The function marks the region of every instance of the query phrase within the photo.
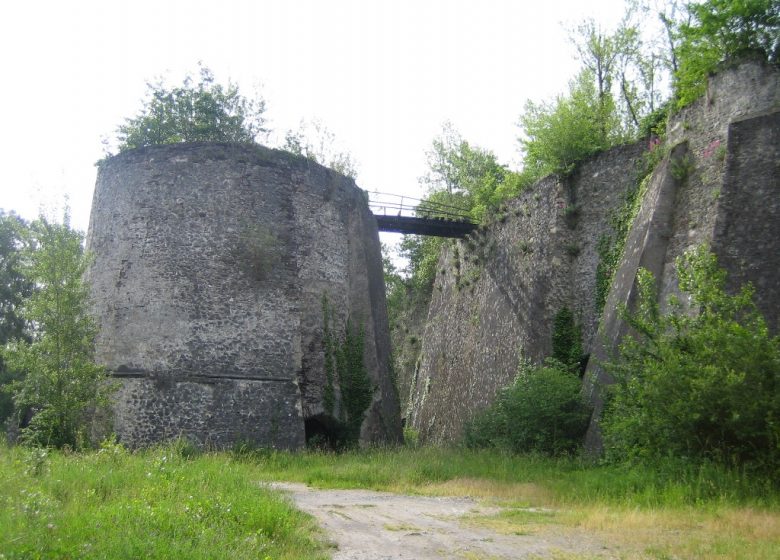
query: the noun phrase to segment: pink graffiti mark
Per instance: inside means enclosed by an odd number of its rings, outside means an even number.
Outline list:
[[[708,158],[712,156],[721,143],[720,138],[713,141],[703,150],[702,155],[704,158]]]
[[[661,139],[658,137],[654,137],[650,139],[648,147],[649,151],[653,151],[661,145]]]

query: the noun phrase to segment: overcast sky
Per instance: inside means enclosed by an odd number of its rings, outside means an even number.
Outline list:
[[[175,84],[200,61],[213,70],[218,81],[233,80],[247,96],[258,87],[267,104],[267,116],[274,131],[268,143],[279,142],[287,129],[297,129],[300,119],[321,119],[358,164],[358,185],[370,191],[422,194],[416,179],[425,172],[425,151],[448,119],[469,142],[494,151],[504,164],[518,166],[517,122],[526,100],[546,100],[563,91],[578,67],[566,30],[587,16],[612,26],[622,14],[623,0],[513,0],[384,0],[321,0],[49,1],[4,2],[0,8],[0,39],[2,131],[0,135],[0,207],[33,219],[41,208],[60,207],[65,196],[69,197],[73,226],[86,231],[96,173],[95,162],[104,155],[100,139],[113,136],[117,126],[140,109],[146,81],[165,74]]]

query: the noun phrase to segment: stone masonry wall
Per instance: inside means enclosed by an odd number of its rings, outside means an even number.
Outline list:
[[[441,257],[422,344],[421,358],[412,382],[407,420],[424,441],[439,442],[450,441],[460,436],[465,421],[476,412],[491,403],[499,389],[509,384],[515,377],[521,356],[538,362],[551,353],[552,320],[564,305],[573,310],[582,324],[586,349],[590,348],[598,322],[595,294],[598,239],[610,230],[611,211],[624,202],[626,192],[636,185],[645,146],[637,144],[609,150],[583,165],[576,177],[564,180],[548,177],[508,204],[491,224],[472,239],[448,244]]]
[[[365,364],[377,389],[361,435],[368,441],[399,439],[398,405],[388,375],[389,338],[383,291],[376,287],[382,276],[377,230],[362,193],[350,180],[302,158],[256,146],[209,144],[180,144],[134,150],[112,158],[100,165],[87,244],[95,259],[89,275],[95,309],[101,328],[97,343],[97,358],[119,381],[115,410],[115,428],[120,439],[135,447],[183,435],[203,444],[225,446],[240,442],[295,448],[304,444],[304,419],[322,413],[323,367],[323,295],[332,303],[335,325],[342,330],[348,316],[366,330]]]
[[[703,243],[710,244],[729,273],[733,287],[750,280],[757,289],[757,303],[776,331],[780,305],[779,259],[780,213],[778,118],[780,91],[777,68],[749,61],[711,77],[707,95],[671,119],[666,144],[672,148],[651,177],[629,235],[601,317],[595,303],[598,240],[611,232],[610,219],[624,202],[626,192],[635,187],[647,144],[615,148],[583,164],[577,174],[564,181],[550,176],[512,202],[475,241],[451,243],[442,254],[423,339],[419,365],[412,380],[407,418],[423,440],[436,442],[457,440],[467,419],[493,401],[498,390],[513,381],[521,356],[537,362],[551,353],[552,318],[564,304],[572,308],[581,319],[585,351],[591,353],[584,388],[596,408],[587,443],[592,450],[601,445],[597,422],[602,405],[601,388],[611,381],[597,365],[614,352],[625,330],[617,311],[621,303],[630,307],[635,297],[635,281],[638,267],[648,268],[657,277],[661,304],[678,292],[674,260],[685,251]]]
[[[603,388],[613,381],[598,365],[617,349],[626,329],[616,310],[619,303],[631,307],[635,299],[637,270],[640,266],[653,272],[659,288],[659,301],[663,310],[671,295],[680,296],[675,268],[677,257],[702,243],[710,246],[727,272],[733,289],[749,280],[756,288],[757,302],[772,328],[776,329],[780,300],[777,278],[780,231],[780,158],[778,150],[778,111],[780,107],[780,71],[759,62],[746,62],[711,78],[707,95],[673,117],[669,124],[668,141],[674,149],[657,169],[629,235],[620,267],[611,287],[600,328],[601,332],[586,374],[585,391],[596,408],[585,443],[590,450],[598,451],[602,445],[598,423],[603,404]]]

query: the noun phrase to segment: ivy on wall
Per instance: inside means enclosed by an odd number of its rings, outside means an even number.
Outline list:
[[[667,148],[663,146],[657,141],[652,141],[634,187],[627,191],[622,205],[611,213],[610,220],[612,233],[602,234],[597,244],[597,251],[599,258],[596,274],[596,291],[595,295],[597,312],[600,314],[603,310],[611,284],[624,251],[626,241],[631,227],[637,215],[655,169],[659,163],[668,152]]]
[[[323,394],[323,403],[326,413],[337,420],[339,431],[339,445],[348,446],[353,445],[359,440],[361,424],[373,398],[374,388],[364,361],[365,339],[365,331],[362,326],[358,327],[348,318],[342,335],[338,337],[333,328],[333,310],[328,301],[327,295],[323,294],[322,300],[323,316],[323,343],[325,358],[324,362],[326,379],[326,383]],[[341,398],[337,400],[337,387]]]
[[[584,358],[583,354],[582,335],[581,325],[577,322],[574,313],[567,306],[563,306],[556,314],[553,321],[552,348],[552,358],[571,370],[575,370],[579,373],[582,371],[581,364]]]

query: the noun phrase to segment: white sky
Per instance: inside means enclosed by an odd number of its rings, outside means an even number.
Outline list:
[[[518,159],[517,122],[526,100],[545,100],[564,90],[577,69],[566,28],[589,16],[609,27],[623,15],[623,0],[471,0],[352,0],[196,0],[68,1],[16,0],[0,6],[0,52],[2,129],[0,136],[0,207],[33,219],[41,208],[57,208],[68,196],[74,226],[86,231],[96,172],[94,164],[102,155],[101,137],[112,136],[117,126],[140,109],[146,81],[167,73],[170,83],[178,83],[186,72],[196,73],[199,60],[214,71],[218,82],[235,81],[246,96],[259,84],[277,143],[287,129],[296,129],[301,119],[321,119],[358,164],[358,184],[366,190],[420,195],[417,178],[425,172],[425,153],[446,119],[470,142],[494,151],[502,162],[515,168]]]

